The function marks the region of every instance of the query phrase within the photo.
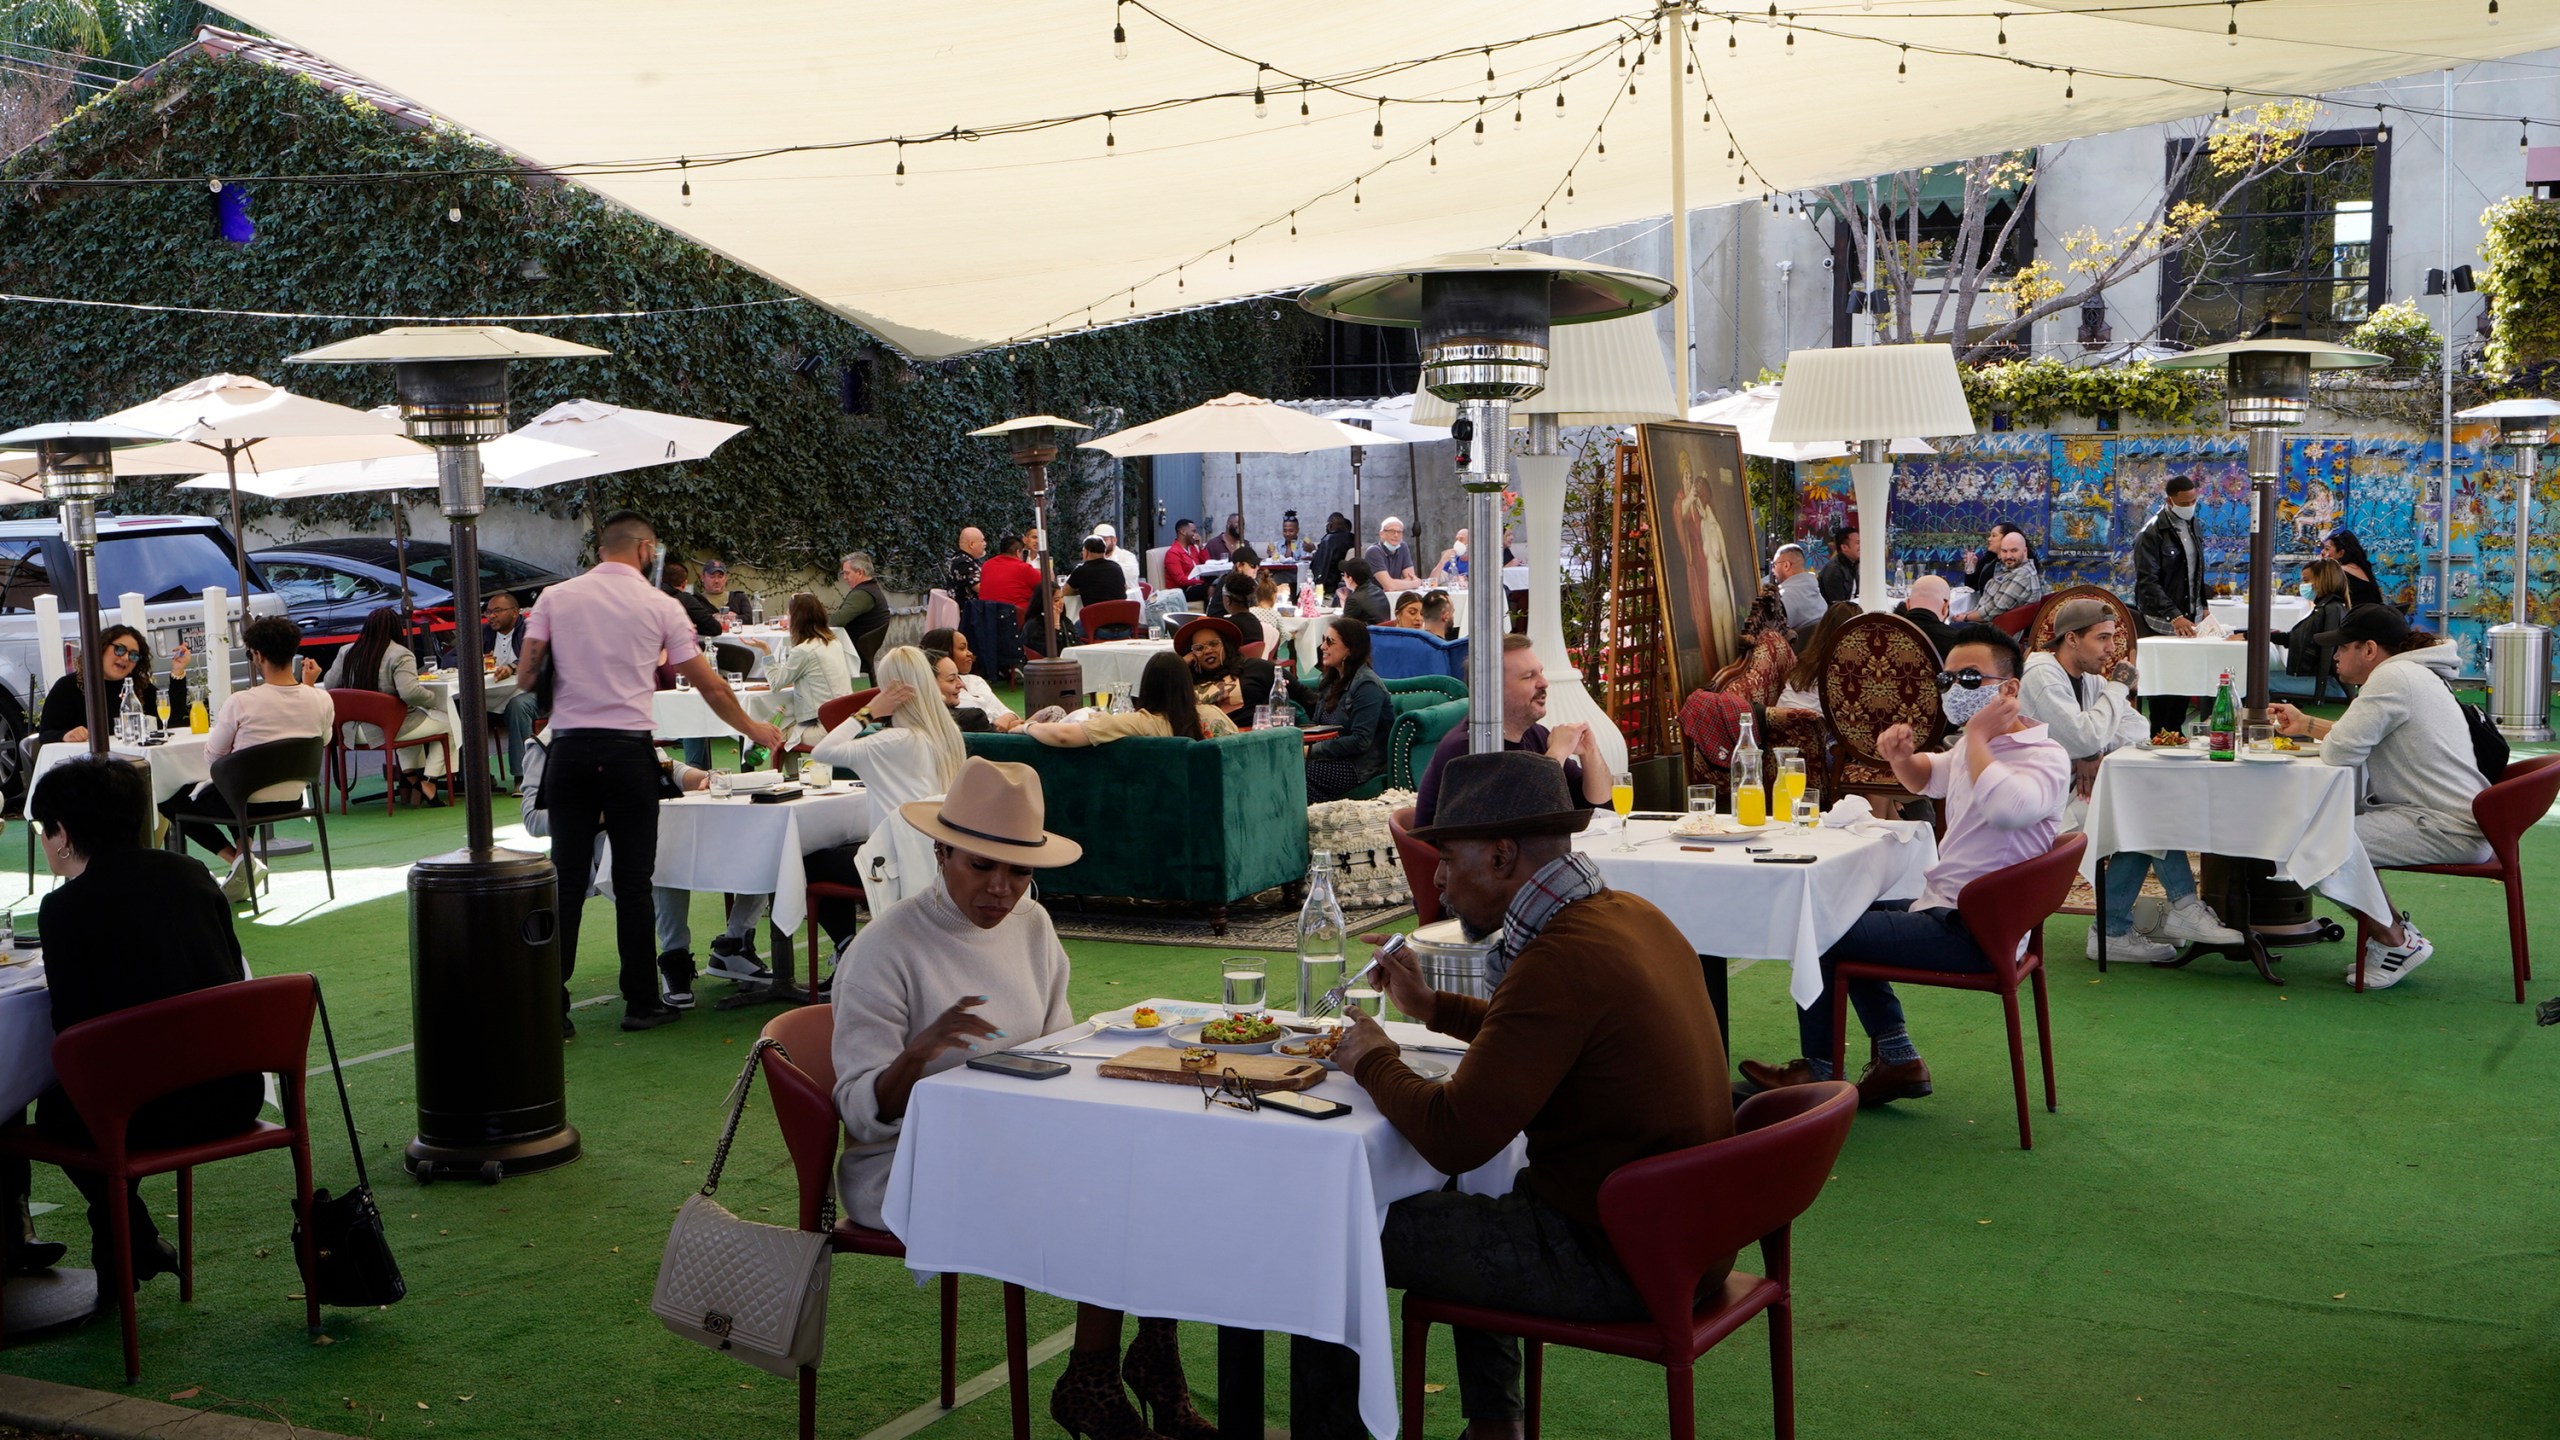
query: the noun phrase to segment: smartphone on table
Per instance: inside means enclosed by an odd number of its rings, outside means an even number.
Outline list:
[[[1006,1052],[969,1058],[965,1063],[970,1068],[1027,1080],[1048,1080],[1068,1073],[1071,1067],[1064,1062]]]

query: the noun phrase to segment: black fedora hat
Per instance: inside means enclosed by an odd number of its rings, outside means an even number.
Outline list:
[[[1575,833],[1586,828],[1592,811],[1574,802],[1561,763],[1526,751],[1460,754],[1444,770],[1433,824],[1410,832],[1416,839],[1435,845],[1451,840]]]

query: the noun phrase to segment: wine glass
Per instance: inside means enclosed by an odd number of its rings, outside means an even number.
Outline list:
[[[1630,850],[1634,848],[1631,839],[1626,838],[1630,829],[1627,819],[1633,805],[1633,789],[1631,772],[1620,770],[1613,773],[1610,794],[1611,808],[1618,818],[1618,828],[1622,836],[1618,850]]]

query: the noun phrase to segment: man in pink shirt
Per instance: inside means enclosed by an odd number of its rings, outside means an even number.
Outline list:
[[[1990,625],[1976,623],[1958,627],[1938,678],[1943,712],[1960,737],[1947,751],[1917,754],[1909,726],[1895,726],[1878,737],[1878,749],[1907,789],[1939,800],[1948,816],[1945,838],[1917,899],[1873,905],[1821,958],[1824,992],[1798,1014],[1802,1057],[1780,1066],[1745,1059],[1739,1067],[1746,1080],[1763,1090],[1829,1079],[1834,1044],[1832,988],[1843,960],[1958,973],[1987,973],[1991,964],[1957,915],[1957,897],[1966,882],[2047,852],[2055,839],[2069,790],[2070,762],[2065,749],[2019,711],[2020,650],[2015,640]],[[1897,996],[1885,982],[1860,980],[1851,983],[1850,1000],[1871,1040],[1871,1057],[1857,1084],[1863,1106],[1930,1094],[1929,1070],[1907,1033]]]
[[[648,578],[661,553],[652,524],[626,510],[607,517],[598,531],[599,563],[587,573],[545,588],[525,623],[526,641],[516,669],[521,688],[550,684],[550,750],[540,797],[549,814],[559,889],[564,1034],[573,1034],[566,983],[573,970],[598,833],[611,839],[620,988],[626,1003],[623,1031],[651,1029],[680,1017],[656,983],[653,888],[662,771],[654,744],[653,698],[660,659],[692,682],[718,717],[753,744],[779,746],[782,736],[773,725],[749,717],[699,646],[685,608]],[[667,976],[670,989],[689,992],[693,976]]]

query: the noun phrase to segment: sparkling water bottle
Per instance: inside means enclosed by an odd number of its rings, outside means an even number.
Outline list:
[[[129,676],[123,683],[116,728],[116,737],[128,743],[139,743],[144,737],[142,711],[133,679]]]
[[[1313,857],[1306,883],[1307,892],[1298,923],[1298,971],[1296,1007],[1302,1016],[1308,1013],[1321,996],[1344,979],[1347,950],[1347,925],[1335,895],[1330,855],[1320,852]]]

